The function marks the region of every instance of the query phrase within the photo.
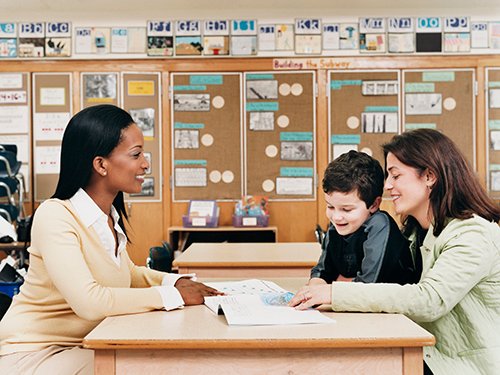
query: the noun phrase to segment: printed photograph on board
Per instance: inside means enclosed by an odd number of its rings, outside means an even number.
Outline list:
[[[130,115],[131,115],[135,122],[139,127],[142,131],[145,137],[154,137],[155,117],[155,112],[154,108],[143,108],[141,109],[133,109],[129,110]]]
[[[195,149],[199,148],[199,130],[174,130],[174,147],[177,149]]]
[[[246,80],[246,93],[247,99],[278,99],[278,80]]]
[[[281,142],[281,160],[312,160],[313,156],[312,154],[313,148],[313,142]]]
[[[203,111],[210,111],[210,94],[205,93],[203,94],[174,94],[174,111],[186,111],[186,112],[190,111],[194,112]]]

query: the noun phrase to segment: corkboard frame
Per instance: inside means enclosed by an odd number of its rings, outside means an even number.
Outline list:
[[[73,91],[73,73],[57,72],[45,72],[43,73],[33,73],[32,79],[33,97],[32,113],[33,117],[38,113],[69,113],[70,119],[73,113],[73,103],[72,99]],[[35,174],[35,165],[33,165],[34,181],[34,192],[35,202],[42,202],[54,194],[58,180],[59,174]],[[39,102],[40,96],[40,90],[43,88],[61,88],[65,89],[65,105],[53,105],[47,106],[43,105]],[[46,147],[61,146],[62,140],[39,140],[34,137],[36,133],[33,129],[33,148],[40,147]],[[34,152],[33,160],[36,165],[36,152]],[[32,130],[35,125],[32,120]]]
[[[498,171],[491,166],[497,165],[500,167],[500,150],[494,150],[492,146],[491,137],[491,131],[500,131],[500,126],[498,126],[490,125],[490,121],[498,121],[499,125],[500,125],[500,108],[490,108],[490,94],[489,90],[492,88],[500,89],[500,84],[498,87],[494,86],[490,87],[490,82],[500,82],[500,67],[493,68],[493,67],[486,68],[485,97],[486,97],[485,104],[486,122],[485,120],[486,134],[486,142],[485,146],[487,151],[486,154],[486,178],[487,190],[491,198],[498,200],[500,199],[500,191],[492,190],[492,173],[495,172],[500,173],[500,169]]]
[[[403,115],[402,128],[403,131],[407,130],[406,123],[424,123],[436,124],[436,129],[441,131],[453,140],[464,154],[467,159],[473,168],[477,171],[476,136],[476,108],[475,69],[469,68],[462,69],[452,68],[447,69],[403,69],[402,81],[402,111]],[[446,110],[444,104],[440,115],[406,115],[405,92],[404,90],[406,83],[424,83],[423,76],[427,72],[454,72],[455,77],[453,81],[425,81],[425,83],[435,83],[435,88],[434,93],[442,93],[442,103],[448,98],[453,98],[456,102],[456,107],[452,110]],[[462,131],[456,132],[457,127]],[[463,120],[469,118],[468,123]],[[459,126],[455,125],[457,123],[461,124]]]
[[[145,180],[148,181],[148,178],[153,178],[153,195],[149,196],[144,196],[124,194],[124,198],[127,203],[138,202],[162,202],[162,189],[163,185],[162,166],[162,120],[161,93],[161,72],[133,72],[121,71],[120,78],[121,93],[120,97],[123,109],[127,111],[138,109],[150,108],[154,109],[154,121],[153,136],[144,136],[144,153],[151,153],[151,163],[150,167],[151,173],[145,173]],[[131,95],[128,91],[130,81],[143,82],[152,82],[154,92],[151,94],[144,93],[135,95]]]
[[[244,85],[243,90],[245,109],[244,121],[245,135],[245,167],[246,175],[245,194],[268,196],[270,201],[316,201],[317,179],[316,110],[317,94],[316,71],[300,70],[302,71],[248,71],[244,73]],[[312,175],[305,178],[311,178],[312,188],[312,194],[308,195],[276,194],[277,177],[286,177],[281,175],[281,167],[304,168],[312,168]],[[312,132],[312,160],[281,160],[280,151],[281,147],[280,132]],[[248,110],[248,103],[278,102],[279,107],[274,116],[274,131],[265,131],[253,132],[249,130],[251,111]],[[247,100],[247,75],[269,76],[278,81],[278,99],[252,100]],[[292,94],[286,95],[279,94],[279,88],[284,83],[291,86],[296,83],[302,84],[303,92],[297,96]],[[275,145],[278,149],[278,155],[272,158],[266,156],[265,151],[267,145]],[[288,116],[290,125],[282,129],[277,124],[277,118],[282,115]],[[265,180],[271,180],[275,184],[272,192],[265,192],[262,185]]]
[[[12,88],[8,87],[4,88],[0,88],[0,92],[9,91],[26,91],[26,103],[1,103],[0,106],[18,106],[20,107],[25,106],[28,114],[28,128],[26,133],[10,133],[0,134],[0,136],[27,136],[28,158],[28,162],[22,164],[21,173],[24,167],[28,167],[28,176],[24,176],[25,190],[24,199],[24,203],[30,203],[33,198],[33,182],[32,184],[33,176],[32,172],[33,170],[33,165],[32,142],[33,142],[31,129],[32,129],[30,110],[32,105],[31,100],[31,85],[30,74],[27,72],[7,72],[3,74],[18,74],[22,75],[22,88]]]
[[[170,107],[171,111],[171,159],[172,202],[184,202],[195,199],[202,200],[233,201],[241,199],[244,178],[243,161],[242,96],[241,92],[242,84],[242,74],[230,72],[187,72],[185,73],[171,73]],[[197,129],[199,148],[175,148],[175,123],[192,124],[203,124],[202,128]],[[206,168],[207,178],[207,185],[198,187],[186,187],[176,186],[175,174],[176,168],[201,168]],[[175,94],[209,94],[209,111],[175,111]],[[226,171],[233,172],[233,180],[229,182],[220,181],[216,182],[211,180],[209,176],[212,171],[217,171],[222,174]],[[206,162],[205,166],[196,164],[176,165],[176,160],[201,160]],[[221,84],[208,83],[195,85],[191,84],[191,77],[207,81],[221,79]],[[205,90],[175,90],[176,86],[205,86]],[[212,135],[214,144],[206,147],[202,141],[202,136]],[[223,98],[225,104],[220,108],[216,108],[213,101],[217,97]]]
[[[401,133],[401,77],[400,70],[392,69],[382,69],[378,70],[329,70],[327,87],[328,99],[328,160],[333,161],[333,150],[332,135],[351,135],[360,137],[360,142],[358,145],[358,151],[369,149],[373,157],[378,160],[383,167],[385,163],[384,157],[382,149],[382,144],[389,141],[395,135]],[[397,107],[397,132],[383,133],[369,133],[363,132],[362,125],[362,114],[366,107],[370,106],[383,106]],[[333,80],[388,81],[397,81],[397,91],[395,95],[362,95],[362,85],[348,85],[336,90],[331,89]],[[360,124],[355,128],[351,128],[347,125],[347,121],[352,116],[356,116]]]

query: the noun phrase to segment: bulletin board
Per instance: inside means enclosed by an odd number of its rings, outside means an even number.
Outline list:
[[[473,168],[477,169],[475,146],[476,142],[475,115],[475,75],[473,69],[453,69],[439,70],[403,70],[403,86],[404,90],[403,101],[404,116],[403,127],[405,131],[418,128],[433,128],[441,131],[453,140],[464,154]]]
[[[40,202],[52,196],[55,191],[60,170],[60,158],[62,135],[72,115],[72,73],[33,73],[33,108],[34,172],[34,187],[35,201]]]
[[[119,73],[115,72],[83,72],[80,74],[81,102],[81,109],[95,105],[104,104],[110,104],[119,106],[120,80]]]
[[[240,200],[243,192],[242,151],[241,73],[174,73],[171,78],[172,86],[171,96],[172,126],[172,145],[173,201],[184,201],[196,199],[221,200]]]
[[[134,201],[145,201],[156,202],[161,201],[163,180],[162,175],[161,142],[162,119],[161,112],[161,85],[159,72],[145,73],[128,72],[121,74],[122,97],[121,101],[123,109],[129,112],[137,125],[141,128],[144,138],[144,154],[148,160],[150,167],[146,172],[141,192],[136,194],[125,194],[125,200],[129,202]]]
[[[316,146],[315,73],[305,71],[291,72],[247,72],[244,76],[245,119],[246,167],[246,194],[268,196],[270,200],[314,200],[316,196]]]
[[[372,156],[380,162],[383,168],[385,162],[381,146],[392,138],[396,134],[400,133],[400,72],[396,70],[378,70],[360,71],[329,71],[329,81],[328,85],[329,101],[329,162],[349,150],[362,151]]]
[[[28,73],[0,73],[0,144],[16,144],[18,149],[17,159],[22,162],[20,171],[23,175],[25,185],[24,189],[25,193],[24,199],[28,202],[32,200],[31,175],[31,123],[30,108],[31,104],[30,91],[30,77]]]
[[[487,142],[486,149],[488,150],[487,155],[487,186],[490,196],[495,199],[500,199],[500,68],[486,68],[486,86],[487,90],[486,99],[486,108],[487,134],[486,138]]]

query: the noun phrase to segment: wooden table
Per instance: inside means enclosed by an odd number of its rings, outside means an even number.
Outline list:
[[[411,375],[422,374],[423,362],[422,347],[435,344],[434,337],[429,333],[406,317],[396,314],[346,313],[324,312],[328,316],[335,319],[336,323],[274,326],[228,326],[224,317],[216,315],[204,306],[191,306],[169,312],[160,311],[107,318],[84,338],[84,347],[95,349],[95,374],[135,374],[203,374],[207,375],[232,374],[244,375],[271,374],[400,374]],[[307,280],[303,279],[271,279],[287,289],[294,290]],[[295,289],[289,287],[294,283]]]
[[[244,277],[248,278],[275,277],[308,277],[311,269],[318,261],[321,252],[320,243],[313,242],[309,243],[195,243],[173,261],[173,266],[178,267],[179,273],[189,273],[194,272],[200,277]]]
[[[168,228],[169,241],[174,250],[184,251],[193,242],[277,242],[278,240],[278,228],[274,226],[262,227],[245,227],[221,226],[213,228],[209,227],[192,227],[174,226]]]

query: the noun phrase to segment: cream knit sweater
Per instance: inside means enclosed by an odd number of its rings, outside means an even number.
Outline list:
[[[160,285],[165,274],[160,272],[137,266],[132,263],[126,252],[122,252],[120,267],[115,263],[105,251],[93,229],[85,227],[68,201],[52,199],[46,201],[38,208],[34,217],[30,255],[30,267],[19,294],[15,297],[9,310],[0,322],[0,355],[23,351],[33,351],[53,345],[72,346],[81,345],[83,337],[108,316],[142,312],[164,308],[160,293],[150,286]]]

